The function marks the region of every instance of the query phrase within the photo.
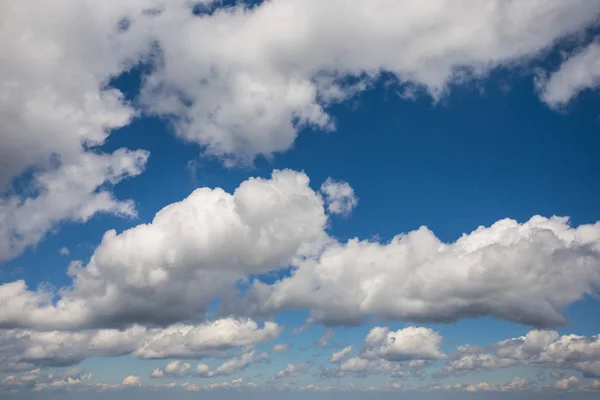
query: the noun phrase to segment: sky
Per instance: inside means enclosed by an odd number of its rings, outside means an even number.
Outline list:
[[[202,395],[213,399],[398,398],[430,399],[475,398],[595,399],[600,391],[600,184],[600,0],[509,1],[505,0],[273,0],[269,1],[115,0],[7,0],[0,4],[0,395],[10,399],[189,399]]]

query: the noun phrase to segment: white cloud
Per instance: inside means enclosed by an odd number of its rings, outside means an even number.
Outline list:
[[[0,198],[0,261],[12,258],[19,255],[28,247],[36,244],[58,223],[64,220],[85,222],[98,213],[107,213],[132,217],[137,214],[132,200],[123,201],[116,199],[107,188],[129,177],[139,175],[143,170],[149,154],[144,151],[132,151],[121,149],[111,154],[101,154],[87,153],[80,156],[76,162],[34,174],[34,189],[38,194],[34,197],[23,197],[16,195]]]
[[[192,368],[191,363],[183,363],[178,360],[173,360],[166,365],[162,368],[157,368],[152,371],[150,375],[151,378],[161,378],[166,376],[171,377],[186,377],[190,372]]]
[[[470,392],[488,391],[493,390],[492,386],[486,382],[482,382],[480,383],[468,385],[465,389],[465,391]]]
[[[558,70],[554,72],[549,76],[539,76],[537,83],[538,89],[543,100],[552,107],[559,107],[564,105],[571,101],[578,93],[586,89],[594,89],[600,86],[600,43],[593,42],[581,50],[570,56],[561,64]]]
[[[206,322],[200,325],[176,325],[165,328],[150,329],[139,326],[134,326],[122,331],[112,329],[80,331],[74,332],[60,331],[0,330],[0,371],[19,371],[42,367],[57,367],[74,365],[90,357],[105,357],[131,354],[140,359],[157,358],[201,358],[219,355],[229,349],[249,346],[274,339],[282,330],[276,323],[266,322],[262,328],[252,320],[224,319],[212,322]],[[154,377],[165,375],[187,375],[192,365],[176,361],[169,364],[163,369],[153,372]],[[242,369],[248,361],[257,362],[264,359],[264,354],[252,354],[235,362]]]
[[[19,375],[10,375],[0,382],[0,393],[5,392],[18,391],[28,389],[32,391],[53,390],[58,390],[76,387],[81,387],[89,383],[92,377],[92,373],[84,373],[80,368],[67,370],[61,373],[46,375],[41,373],[40,369],[31,370]]]
[[[352,346],[348,346],[343,349],[339,351],[332,354],[330,358],[330,362],[333,363],[337,363],[343,360],[352,350]]]
[[[365,339],[362,355],[367,358],[378,358],[390,361],[429,360],[434,360],[443,359],[447,356],[439,349],[443,339],[438,333],[428,328],[411,326],[391,333],[387,327],[375,327],[368,333]]]
[[[70,252],[68,248],[67,247],[64,247],[60,248],[58,252],[60,255],[64,255],[66,256],[70,254]]]
[[[90,261],[84,266],[73,265],[69,272],[73,279],[73,286],[61,290],[58,302],[52,303],[53,293],[43,288],[30,292],[22,281],[0,285],[0,298],[8,302],[0,312],[0,327],[31,327],[39,329],[125,325],[129,323],[156,323],[164,325],[193,317],[201,316],[214,298],[232,292],[235,282],[246,278],[247,274],[264,272],[290,264],[293,258],[312,251],[313,246],[326,237],[324,230],[327,221],[322,198],[309,187],[309,179],[305,174],[284,170],[274,172],[270,179],[250,179],[244,182],[231,195],[220,189],[199,188],[181,202],[169,205],[157,213],[152,223],[142,224],[118,234],[113,230],[106,232]]]
[[[358,199],[355,195],[353,188],[348,183],[335,181],[330,178],[328,178],[323,184],[320,189],[324,196],[325,201],[327,205],[327,209],[329,213],[334,214],[348,215],[358,203]]]
[[[122,385],[127,386],[139,386],[141,383],[141,378],[138,376],[128,376],[122,381]]]
[[[557,389],[566,390],[572,389],[576,388],[579,384],[579,379],[576,377],[572,376],[568,378],[564,378],[556,382],[555,386]]]
[[[154,331],[133,353],[136,357],[144,359],[157,358],[202,358],[217,354],[222,351],[230,348],[246,346],[275,339],[281,332],[281,327],[272,322],[265,322],[262,328],[255,322],[251,320],[237,320],[228,318],[212,322],[208,322],[201,325],[176,325]]]
[[[263,3],[247,11],[238,7],[220,11],[207,18],[193,18],[187,9],[170,6],[152,17],[135,17],[125,37],[136,39],[151,34],[161,48],[161,66],[149,76],[141,98],[149,110],[163,115],[177,115],[183,122],[176,127],[180,136],[206,146],[208,152],[232,160],[251,161],[256,154],[268,155],[289,149],[302,126],[311,125],[324,129],[333,128],[333,123],[325,109],[328,104],[348,97],[365,86],[383,70],[392,73],[401,81],[423,86],[436,97],[442,96],[449,82],[465,81],[467,76],[483,76],[494,67],[531,59],[566,35],[579,31],[596,21],[600,6],[585,0],[554,0],[535,3],[494,0],[465,4],[457,4],[441,0],[397,2],[392,0],[377,0],[350,7],[342,0],[283,0]],[[340,82],[347,76],[365,77],[358,85],[346,86]],[[211,37],[211,40],[191,41],[189,37]]]
[[[0,198],[0,261],[16,257],[27,247],[35,245],[58,223],[65,220],[84,222],[98,212],[133,214],[132,201],[118,201],[106,188],[106,184],[114,184],[126,177],[139,174],[147,157],[147,153],[121,150],[114,154],[97,153],[97,146],[102,145],[112,130],[127,125],[135,115],[133,108],[127,105],[119,91],[105,87],[108,79],[121,73],[129,58],[137,60],[150,42],[124,43],[117,33],[117,24],[134,2],[94,1],[74,5],[68,0],[59,0],[51,4],[34,0],[10,0],[4,2],[0,17],[0,118],[3,122],[0,131],[0,190],[8,189],[12,179],[28,172],[33,172],[33,179],[25,192]]]
[[[280,343],[273,346],[272,351],[278,353],[283,353],[288,351],[290,347],[290,345],[286,343]]]
[[[240,6],[221,10],[202,18],[192,15],[188,1],[132,0],[91,0],[74,6],[71,1],[8,0],[0,14],[0,141],[0,188],[4,189],[14,179],[32,168],[37,172],[32,185],[44,193],[28,200],[18,196],[1,199],[2,209],[11,210],[4,218],[5,231],[0,232],[0,258],[12,258],[39,242],[50,229],[62,221],[84,221],[99,212],[132,214],[132,204],[114,199],[109,191],[96,192],[110,179],[110,168],[101,168],[89,184],[68,176],[70,170],[86,165],[92,157],[99,156],[118,170],[120,161],[110,155],[94,153],[113,130],[127,125],[141,110],[134,110],[118,90],[107,88],[107,82],[138,63],[153,60],[157,63],[144,81],[139,100],[147,114],[157,114],[172,120],[177,134],[187,140],[201,144],[208,153],[232,162],[250,163],[258,154],[267,156],[290,149],[300,129],[308,125],[327,130],[336,127],[326,107],[362,91],[385,70],[410,87],[423,87],[438,99],[451,84],[485,76],[491,69],[530,60],[565,36],[581,31],[597,20],[600,5],[586,0],[550,0],[538,3],[491,0],[459,5],[444,0],[416,1],[375,0],[348,8],[344,0],[285,0],[266,2],[247,10]],[[560,101],[591,82],[594,70],[571,67],[580,58],[591,58],[592,46],[554,76],[544,90],[549,101]],[[62,206],[63,188],[74,184],[78,189]],[[575,81],[561,79],[571,70],[583,71]],[[52,167],[55,157],[62,162],[57,172]],[[359,82],[351,84],[343,83],[348,76]],[[131,153],[133,159],[142,157],[142,153]]]
[[[234,358],[227,361],[215,369],[214,374],[215,376],[222,375],[230,375],[249,366],[249,365],[263,361],[268,361],[269,357],[267,353],[257,353],[253,350],[248,352],[244,352],[240,358]]]
[[[445,374],[460,374],[472,371],[506,367],[518,365],[544,365],[549,367],[573,369],[583,372],[584,376],[595,377],[600,376],[600,335],[587,337],[575,335],[560,335],[553,331],[531,331],[524,336],[499,342],[486,348],[475,346],[461,346],[455,353],[451,355],[444,369]],[[556,378],[562,378],[565,374],[560,371],[552,371],[551,375]]]
[[[311,320],[332,324],[350,324],[360,322],[369,315],[388,319],[420,321],[449,322],[466,317],[488,315],[538,327],[561,325],[565,323],[562,313],[565,307],[594,292],[600,284],[600,223],[570,227],[568,219],[559,217],[547,218],[536,216],[523,224],[507,218],[487,227],[481,227],[451,243],[443,243],[426,227],[397,236],[387,243],[355,239],[342,243],[331,240],[317,257],[298,260],[292,275],[269,286],[256,281],[248,299],[262,313],[272,313],[287,309],[309,309]]]

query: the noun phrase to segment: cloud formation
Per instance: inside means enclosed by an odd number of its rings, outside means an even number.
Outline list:
[[[543,75],[538,78],[537,86],[543,100],[549,105],[556,108],[567,104],[580,92],[586,89],[594,89],[600,86],[600,43],[596,40],[574,54],[569,56],[560,66],[558,70],[552,72],[549,76]]]
[[[550,367],[572,369],[582,371],[585,377],[600,377],[600,335],[592,336],[565,335],[561,336],[556,331],[542,331],[534,330],[521,337],[501,341],[488,347],[472,346],[461,346],[450,357],[444,368],[444,374],[463,374],[469,372],[520,365],[544,365]],[[560,371],[553,371],[551,375],[556,378],[563,378],[564,373]]]
[[[564,325],[563,308],[589,294],[594,294],[600,285],[600,223],[571,227],[567,218],[535,216],[523,223],[508,219],[501,220],[488,227],[481,227],[451,243],[443,243],[427,227],[395,236],[390,242],[382,243],[371,240],[352,239],[344,243],[330,240],[318,256],[299,260],[292,276],[284,278],[272,285],[255,282],[250,298],[260,313],[273,313],[287,309],[308,309],[311,313],[311,320],[328,324],[357,324],[369,315],[396,320],[449,322],[468,317],[487,315],[537,327]]]
[[[122,330],[111,329],[78,331],[74,332],[60,331],[0,330],[0,371],[20,371],[43,367],[61,367],[74,365],[90,357],[106,357],[130,354],[139,359],[161,359],[168,358],[199,359],[219,355],[228,350],[257,344],[275,339],[281,333],[281,327],[272,322],[265,322],[262,327],[252,320],[238,320],[229,318],[196,325],[175,325],[165,328],[150,328],[135,326]],[[189,371],[186,365],[179,362],[174,362],[164,369],[167,374],[176,374]],[[236,360],[236,364],[223,367],[228,370],[237,366],[241,368],[246,361],[256,362],[265,357],[261,354],[250,353],[249,359]]]

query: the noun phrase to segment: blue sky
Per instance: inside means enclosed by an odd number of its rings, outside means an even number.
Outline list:
[[[210,391],[217,398],[234,398],[240,394],[305,397],[321,391],[333,396],[372,392],[383,398],[400,391],[419,399],[476,392],[481,396],[593,396],[600,388],[600,320],[597,296],[600,287],[599,116],[600,49],[596,24],[600,10],[598,2],[557,0],[536,6],[490,0],[467,7],[461,2],[358,2],[351,8],[341,2],[282,0],[251,4],[238,3],[137,0],[46,5],[33,0],[13,3],[0,18],[5,56],[0,71],[0,286],[0,392],[17,399],[41,396],[143,396],[151,399]],[[201,2],[210,12],[197,15]]]

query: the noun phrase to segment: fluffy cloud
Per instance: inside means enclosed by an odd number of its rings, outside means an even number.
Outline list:
[[[154,358],[202,358],[217,354],[230,348],[245,346],[274,339],[279,336],[282,328],[273,322],[265,322],[262,328],[255,322],[251,320],[238,320],[230,318],[195,326],[191,325],[176,325],[154,331],[133,353],[136,357],[145,359]]]
[[[122,327],[133,323],[166,325],[191,318],[203,317],[208,306],[216,299],[224,300],[230,313],[272,314],[286,309],[309,309],[311,321],[333,324],[355,324],[370,316],[399,320],[447,322],[473,316],[488,315],[538,327],[565,324],[562,312],[565,307],[596,291],[600,285],[600,223],[571,227],[567,218],[535,216],[523,224],[506,218],[488,227],[481,227],[451,243],[443,243],[426,227],[395,237],[388,243],[355,239],[343,243],[326,235],[327,215],[321,195],[310,188],[306,174],[285,170],[273,172],[271,179],[248,179],[231,194],[219,189],[199,188],[183,201],[169,205],[157,213],[152,223],[140,225],[123,232],[108,231],[87,264],[75,262],[68,270],[74,282],[57,293],[43,286],[34,291],[28,290],[23,280],[0,285],[0,298],[6,306],[0,312],[0,326],[40,329],[72,329],[86,327]],[[241,301],[228,301],[237,295],[235,284],[250,275],[288,266],[293,265],[292,273],[271,285],[255,280]]]
[[[152,371],[150,375],[151,378],[161,378],[166,376],[173,377],[186,377],[192,369],[191,363],[183,363],[179,360],[175,360],[168,363],[165,367],[161,368],[157,368]]]
[[[353,188],[348,183],[335,181],[330,178],[322,184],[320,191],[323,193],[325,201],[327,205],[327,209],[329,213],[334,214],[348,215],[358,203],[358,199],[355,194]]]
[[[98,212],[129,214],[133,212],[132,202],[115,200],[106,185],[117,183],[125,177],[139,174],[147,157],[147,153],[122,150],[115,154],[98,153],[97,146],[102,145],[112,130],[127,125],[135,115],[135,110],[127,104],[118,90],[107,88],[106,82],[129,65],[127,58],[134,63],[149,46],[149,42],[120,42],[117,23],[135,1],[122,2],[116,1],[92,1],[75,5],[66,0],[60,0],[51,4],[34,0],[10,0],[3,4],[0,20],[0,117],[3,122],[0,131],[0,192],[8,189],[9,196],[0,198],[0,261],[18,256],[26,247],[34,245],[60,221],[85,221]],[[26,172],[34,172],[26,189],[14,193],[10,185],[13,179]]]
[[[68,270],[73,280],[73,286],[60,290],[60,299],[55,304],[51,301],[54,294],[42,289],[29,292],[22,281],[0,285],[0,296],[7,304],[0,312],[0,326],[9,327],[19,326],[43,329],[125,325],[129,323],[156,323],[164,325],[193,317],[201,316],[213,299],[232,290],[235,283],[250,274],[264,272],[289,264],[292,259],[312,250],[313,246],[325,237],[324,229],[327,221],[322,198],[309,187],[309,180],[306,174],[286,170],[273,172],[271,179],[251,179],[244,182],[231,195],[220,189],[201,188],[195,191],[183,201],[169,205],[157,213],[152,223],[140,225],[118,234],[114,230],[106,232],[90,261],[84,266],[75,264]]]
[[[252,300],[260,312],[275,312],[285,309],[310,309],[311,320],[332,324],[350,324],[359,322],[369,315],[390,319],[443,322],[449,322],[466,317],[489,315],[525,324],[542,327],[565,324],[561,313],[566,306],[597,290],[600,285],[600,223],[571,227],[567,218],[535,216],[523,224],[510,219],[501,220],[488,227],[481,227],[451,243],[443,243],[426,227],[397,236],[387,243],[355,239],[342,243],[331,240],[317,257],[300,260],[292,275],[271,286],[256,282],[251,293]]]
[[[141,378],[137,376],[128,376],[122,381],[122,385],[125,386],[139,386],[141,383]]]
[[[580,51],[569,57],[562,63],[558,70],[552,73],[549,77],[543,75],[538,78],[537,85],[543,100],[552,107],[558,107],[566,104],[580,92],[586,89],[594,89],[600,86],[600,43],[593,42]]]
[[[92,373],[84,373],[80,368],[66,370],[62,372],[48,375],[42,375],[40,369],[31,370],[20,375],[10,375],[0,382],[0,393],[5,392],[17,391],[27,389],[34,391],[51,390],[63,390],[68,388],[81,387],[88,384],[92,376]]]
[[[579,380],[576,376],[572,376],[568,378],[564,378],[556,382],[555,386],[557,389],[566,390],[572,389],[576,388],[579,384]]]
[[[93,0],[74,6],[71,1],[59,0],[50,4],[37,0],[9,0],[0,17],[0,118],[3,122],[0,132],[0,188],[4,189],[13,179],[32,169],[38,172],[31,183],[40,196],[2,198],[2,209],[10,209],[12,217],[0,234],[0,258],[14,258],[27,247],[36,244],[54,226],[63,220],[84,221],[99,212],[130,213],[132,205],[112,198],[111,192],[96,191],[110,181],[111,168],[101,169],[95,181],[71,183],[68,171],[86,164],[111,131],[127,125],[138,113],[156,114],[172,120],[177,134],[185,140],[200,143],[207,153],[234,162],[250,163],[258,154],[267,156],[290,149],[300,129],[310,125],[325,130],[336,127],[326,107],[364,90],[383,70],[392,74],[403,84],[423,88],[437,99],[453,84],[484,76],[495,67],[530,60],[565,36],[581,31],[597,20],[600,5],[586,0],[551,0],[536,4],[495,0],[459,5],[442,0],[397,2],[392,0],[376,0],[348,8],[343,0],[284,0],[263,3],[251,8],[242,5],[219,9],[210,15],[194,16],[189,1],[133,0]],[[595,67],[579,68],[579,58],[588,66],[597,52],[593,46],[573,58],[543,86],[544,97],[550,102],[566,99],[569,93],[594,84]],[[119,91],[108,86],[108,81],[140,63],[153,62],[138,97],[142,110],[134,110]],[[65,186],[79,185],[65,209],[58,200]],[[113,167],[120,168],[119,160],[103,154]],[[63,181],[44,186],[59,175]],[[57,172],[52,165],[57,158],[61,164]],[[40,205],[51,202],[54,207],[47,210]],[[333,201],[332,213],[341,203]],[[27,225],[32,231],[19,232]]]
[[[475,346],[462,346],[450,357],[444,369],[445,374],[459,374],[471,371],[507,367],[517,365],[545,365],[550,367],[575,369],[583,372],[586,377],[599,376],[600,354],[600,335],[588,337],[575,335],[560,335],[553,331],[530,331],[527,335],[517,338],[502,341],[486,348]],[[564,374],[554,370],[551,375],[556,378],[562,378]]]
[[[339,351],[332,354],[330,358],[330,362],[333,363],[337,363],[344,359],[352,350],[352,346],[348,346],[343,349]]]
[[[320,375],[325,378],[339,378],[350,375],[366,376],[372,374],[383,373],[398,378],[409,376],[421,377],[425,376],[423,369],[428,360],[438,360],[446,357],[439,348],[443,338],[431,329],[418,327],[410,327],[393,332],[384,327],[375,327],[367,334],[359,356],[345,359],[352,350],[352,345],[331,355],[330,363],[339,363],[338,369],[324,369]]]
[[[230,375],[238,371],[246,368],[251,364],[269,360],[268,353],[257,353],[252,349],[246,349],[240,357],[235,357],[225,362],[212,371],[207,364],[199,363],[193,373],[194,376],[207,378],[226,375]],[[192,371],[192,365],[189,363],[182,363],[179,359],[168,363],[165,367],[154,369],[150,375],[151,378],[161,378],[165,377],[184,378],[188,376]]]
[[[276,338],[282,330],[276,323],[266,322],[262,328],[252,320],[224,319],[199,325],[176,325],[161,329],[150,329],[139,326],[134,326],[122,331],[111,329],[71,332],[55,331],[42,332],[23,330],[0,330],[0,370],[13,371],[32,369],[36,367],[57,367],[74,365],[90,357],[104,357],[131,354],[140,359],[157,358],[203,358],[221,354],[225,351],[234,348],[249,346]],[[162,373],[167,375],[186,374],[192,367],[177,361],[169,364],[163,371],[156,371],[156,377]],[[236,367],[243,368],[250,362],[257,362],[264,359],[265,355],[252,353],[240,360],[235,359],[234,365],[222,366],[223,372]]]
[[[37,194],[33,197],[22,197],[18,195],[11,195],[7,197],[0,197],[0,261],[12,258],[22,253],[25,248],[36,244],[58,223],[64,220],[85,222],[98,213],[107,213],[126,216],[136,216],[135,206],[131,200],[123,201],[116,199],[108,188],[126,178],[139,175],[143,170],[149,154],[143,150],[133,151],[121,149],[111,154],[101,154],[87,153],[82,155],[72,164],[63,164],[56,168],[34,173],[31,190]]]
[[[436,360],[446,358],[439,348],[443,339],[439,334],[429,328],[417,327],[413,326],[393,332],[390,332],[388,327],[377,327],[372,329],[367,335],[365,339],[362,355],[367,358],[378,358],[390,361],[427,360]]]
[[[342,0],[324,2],[317,0],[284,0],[264,3],[249,10],[241,6],[217,11],[209,17],[193,17],[185,7],[169,6],[150,16],[133,16],[130,28],[123,35],[134,40],[151,34],[160,48],[160,64],[150,75],[140,97],[150,112],[181,117],[176,130],[181,137],[205,145],[208,152],[235,161],[248,161],[258,154],[268,155],[288,149],[303,126],[311,125],[324,129],[332,129],[333,123],[325,108],[333,102],[342,100],[363,89],[382,71],[389,71],[400,81],[423,86],[436,97],[441,96],[451,82],[462,82],[470,76],[483,76],[494,67],[531,59],[566,35],[579,31],[595,21],[600,7],[592,2],[556,0],[535,4],[493,0],[466,5],[439,0],[426,2],[378,0],[350,7]],[[358,77],[359,84],[347,85],[342,83],[347,76]],[[211,37],[212,40],[190,41],[189,37]]]

